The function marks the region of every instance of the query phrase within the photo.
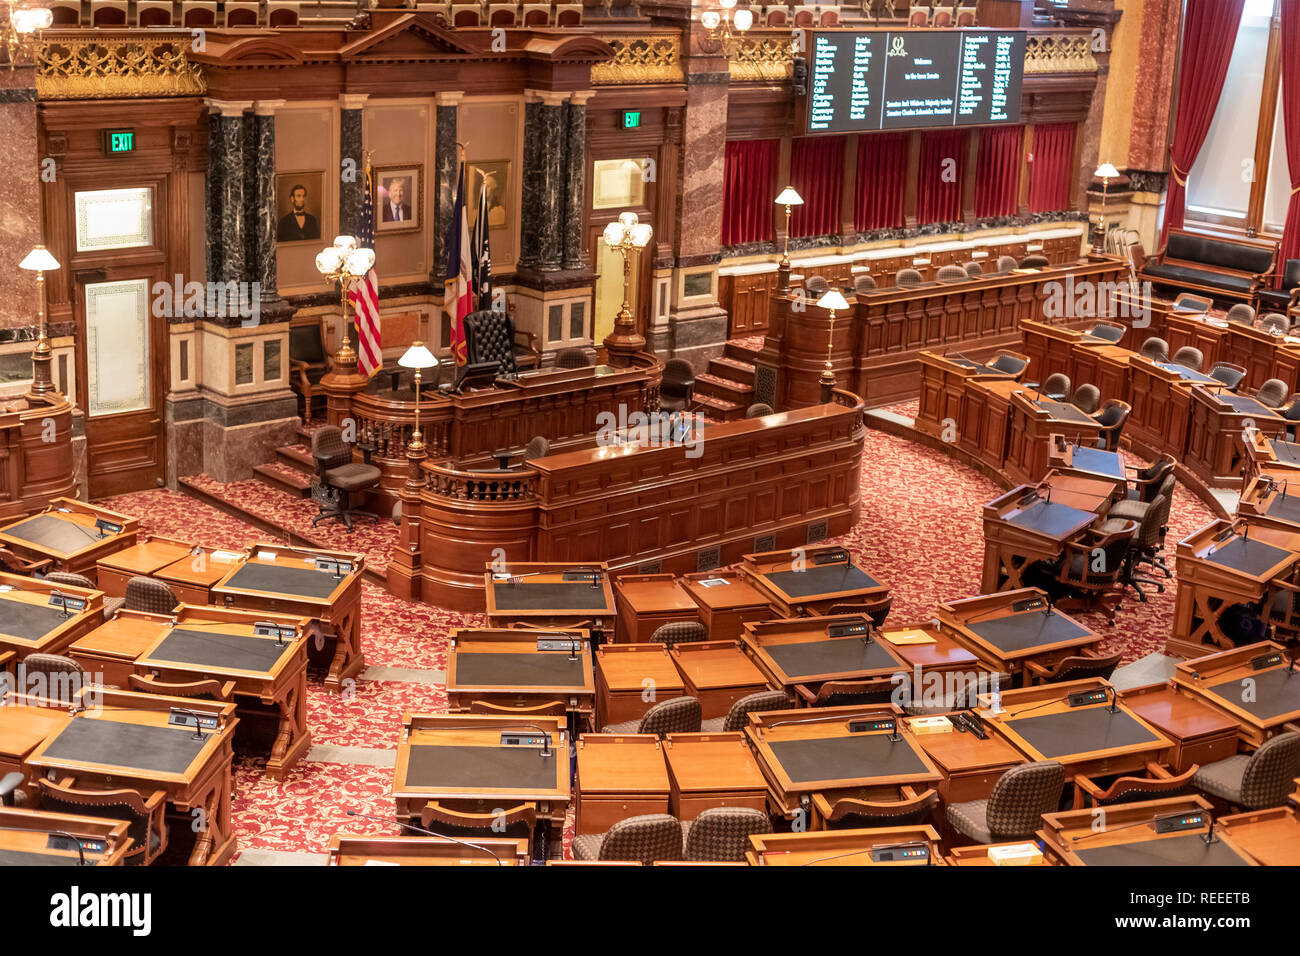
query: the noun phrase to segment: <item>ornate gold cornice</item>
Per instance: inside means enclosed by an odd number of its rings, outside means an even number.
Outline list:
[[[614,49],[614,56],[606,62],[592,66],[591,77],[593,85],[615,85],[680,83],[684,81],[680,55],[680,37],[676,35],[603,37]]]
[[[1092,46],[1093,38],[1091,34],[1030,33],[1027,38],[1024,73],[1029,74],[1072,73],[1096,73],[1100,67],[1093,54]]]
[[[47,31],[38,52],[36,86],[39,99],[90,99],[202,95],[206,88],[201,72],[187,57],[193,37],[189,31],[154,35],[99,33],[90,36],[73,34],[57,35]]]
[[[787,36],[770,36],[766,37],[744,37],[734,44],[730,54],[729,65],[731,80],[736,82],[747,81],[781,81],[791,78],[794,56],[794,42]]]

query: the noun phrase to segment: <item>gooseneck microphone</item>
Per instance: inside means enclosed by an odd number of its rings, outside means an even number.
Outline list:
[[[480,851],[492,857],[498,866],[505,865],[499,855],[486,846],[439,833],[392,818],[387,818],[363,813],[350,809],[346,811],[347,815],[368,819],[373,821],[394,824],[410,831],[433,837],[440,838],[459,845]]]

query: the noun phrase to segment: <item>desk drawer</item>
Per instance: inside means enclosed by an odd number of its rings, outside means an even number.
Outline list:
[[[101,683],[106,687],[130,690],[129,677],[134,671],[134,661],[125,660],[86,653],[71,648],[67,654],[80,665],[89,678],[99,677],[94,683]]]
[[[766,684],[749,685],[741,687],[698,690],[693,690],[688,682],[687,693],[698,698],[701,704],[703,720],[727,716],[732,705],[740,698],[769,689]]]
[[[1193,764],[1198,764],[1203,767],[1211,763],[1231,757],[1237,752],[1238,742],[1236,733],[1232,732],[1223,737],[1207,739],[1191,743],[1185,743],[1180,747],[1175,747],[1170,762],[1176,774],[1184,772]]]
[[[692,820],[705,810],[717,807],[741,807],[767,812],[767,795],[765,791],[752,792],[725,793],[713,795],[690,795],[683,797],[673,794],[670,804],[670,812],[680,820],[685,821]]]
[[[98,589],[104,592],[107,597],[124,597],[127,583],[133,575],[119,570],[100,567],[98,578]]]
[[[997,781],[1008,768],[1001,767],[992,770],[975,773],[961,773],[952,775],[937,786],[945,803],[957,803],[989,798]]]
[[[600,718],[601,726],[639,719],[651,708],[662,701],[682,696],[684,692],[682,688],[656,688],[655,700],[650,701],[642,700],[642,690],[611,692],[603,702],[603,712]]]
[[[667,793],[660,796],[612,797],[608,796],[590,797],[580,794],[576,819],[576,832],[582,834],[595,834],[607,832],[616,822],[639,815],[668,813],[669,800]]]
[[[168,585],[175,594],[179,603],[199,605],[206,605],[211,603],[208,588],[196,585],[185,585],[169,582]]]

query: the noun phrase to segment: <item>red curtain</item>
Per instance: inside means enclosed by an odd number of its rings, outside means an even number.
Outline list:
[[[967,130],[935,130],[921,133],[918,167],[917,204],[917,223],[922,224],[938,222],[955,222],[961,219],[961,198],[967,147]]]
[[[793,141],[791,156],[791,184],[804,200],[804,205],[794,207],[791,224],[791,237],[808,237],[837,234],[841,231],[840,218],[840,202],[845,146],[845,137],[798,137]]]
[[[1023,140],[1023,126],[1004,126],[1000,127],[987,127],[981,130],[975,182],[974,209],[977,218],[994,217],[1014,215],[1018,209]]]
[[[1162,248],[1170,228],[1181,228],[1184,221],[1187,176],[1207,135],[1217,106],[1238,31],[1244,0],[1196,0],[1185,7],[1177,96],[1177,112],[1171,148],[1171,175],[1167,190],[1165,218],[1161,241]]]
[[[1035,125],[1034,130],[1029,189],[1029,212],[1036,213],[1064,210],[1069,208],[1077,124],[1071,123]]]
[[[857,171],[854,210],[855,229],[860,232],[904,226],[903,202],[906,178],[906,164],[908,145],[908,133],[883,133],[860,136],[858,142]]]
[[[1282,108],[1291,194],[1276,270],[1275,284],[1280,288],[1283,276],[1283,268],[1287,259],[1300,257],[1300,0],[1283,0],[1281,10]]]
[[[779,140],[756,140],[752,141],[734,141],[725,143],[722,228],[722,244],[726,246],[770,240],[774,237],[773,220],[776,210],[773,201],[777,193],[774,181],[777,168]]]

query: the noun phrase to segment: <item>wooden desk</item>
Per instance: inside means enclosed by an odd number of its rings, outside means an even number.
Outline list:
[[[1203,766],[1233,756],[1238,750],[1238,722],[1217,710],[1173,682],[1165,682],[1119,692],[1119,696],[1128,708],[1175,743],[1172,750],[1159,761],[1171,767],[1175,774],[1181,774],[1194,765]]]
[[[751,849],[746,852],[747,862],[752,866],[905,866],[926,865],[926,861],[910,862],[903,860],[886,863],[874,863],[871,852],[873,848],[912,843],[929,843],[929,865],[945,865],[940,851],[938,832],[928,825],[911,826],[791,833],[756,834],[750,836]]]
[[[533,563],[512,563],[494,569],[490,564],[483,576],[489,625],[500,627],[521,623],[546,627],[584,627],[590,629],[593,645],[616,640],[616,606],[607,566],[603,563],[575,564]]]
[[[196,605],[220,603],[219,599],[214,599],[210,590],[233,571],[245,558],[244,552],[200,547],[196,547],[192,553],[158,570],[154,576],[168,584],[181,603]]]
[[[1023,588],[943,603],[938,606],[938,617],[955,641],[965,646],[1000,672],[1023,677],[1025,665],[1030,662],[1051,666],[1062,657],[1076,654],[1101,642],[1101,636],[1069,616],[1053,609],[1047,603],[1045,593],[1035,588]]]
[[[1055,501],[1050,501],[1033,486],[1020,485],[983,505],[983,527],[985,543],[981,588],[983,593],[1022,588],[1026,585],[1025,576],[1030,566],[1037,562],[1055,563],[1064,551],[1067,542],[1079,535],[1098,519],[1098,514]]]
[[[330,837],[327,866],[528,866],[530,855],[528,840],[493,837],[474,837],[458,843],[441,837],[372,836],[337,833]],[[466,842],[481,848],[477,850]]]
[[[770,619],[776,615],[765,592],[757,588],[738,570],[720,569],[684,575],[681,579],[681,585],[698,606],[700,619],[705,625],[709,638],[717,640],[741,639],[745,623]]]
[[[1201,314],[1180,312],[1169,309],[1164,320],[1164,337],[1168,344],[1170,357],[1185,347],[1194,347],[1203,354],[1203,367],[1207,369],[1226,359],[1226,342],[1232,324],[1223,319],[1205,317]]]
[[[1037,390],[1023,389],[1010,394],[1009,402],[1007,454],[1001,468],[1013,482],[1030,482],[1038,480],[1047,469],[1048,453],[1054,435],[1063,434],[1069,441],[1095,445],[1103,427],[1093,418],[1067,402],[1050,399]]]
[[[1300,866],[1300,808],[1289,806],[1246,812],[1220,817],[1217,821],[1219,832],[1262,866]]]
[[[577,751],[577,799],[576,832],[580,834],[605,833],[621,820],[644,814],[665,814],[669,812],[669,778],[663,750],[655,734],[640,735],[584,734],[579,739]]]
[[[31,653],[59,654],[79,637],[100,624],[103,619],[103,592],[20,576],[0,573],[0,652],[13,651],[18,662]],[[52,607],[51,600],[60,601],[56,594],[65,596],[66,602]]]
[[[365,667],[360,634],[361,577],[365,558],[357,553],[257,543],[245,549],[246,558],[210,589],[213,602],[228,607],[310,618],[316,626],[308,647],[309,660],[315,665],[327,668],[324,680],[325,688],[341,693]],[[333,638],[333,648],[325,638]]]
[[[1244,438],[1250,428],[1270,437],[1284,437],[1287,422],[1280,414],[1251,397],[1198,385],[1191,389],[1191,413],[1186,451],[1182,458],[1183,464],[1208,486],[1214,488],[1240,488],[1245,455]]]
[[[1011,380],[1010,376],[962,353],[940,354],[926,349],[918,354],[921,376],[920,398],[915,427],[925,434],[942,439],[946,432],[956,437],[958,424],[961,420],[962,402],[967,380],[974,378]]]
[[[982,740],[970,732],[961,732],[955,728],[950,732],[915,735],[916,742],[943,774],[936,787],[944,804],[964,802],[989,798],[999,778],[1010,768],[1025,762],[1026,758],[1001,735],[987,731],[987,738]]]
[[[990,851],[995,848],[1025,847],[1025,842],[1019,843],[1002,843],[955,847],[947,854],[947,863],[951,866],[999,866],[990,857]],[[1037,863],[1014,864],[1005,864],[1011,866],[1021,865],[1036,866],[1049,866],[1056,865],[1044,854]],[[1028,845],[1037,848],[1036,844],[1032,841],[1027,841]]]
[[[99,817],[57,813],[32,809],[0,807],[0,866],[51,866],[78,867],[84,861],[86,866],[121,866],[131,843],[127,822]]]
[[[860,604],[881,604],[889,598],[889,588],[857,564],[846,549],[830,545],[747,554],[743,557],[742,571],[758,589],[766,593],[772,606],[780,617],[827,614],[832,606],[843,603]]]
[[[692,820],[706,809],[717,807],[742,807],[766,811],[767,791],[764,776],[747,744],[743,732],[725,733],[687,733],[667,734],[663,748],[671,784],[669,812],[682,821]]]
[[[1241,740],[1250,749],[1256,748],[1269,738],[1282,731],[1284,725],[1300,718],[1300,671],[1288,671],[1289,662],[1281,645],[1267,641],[1240,647],[1181,662],[1176,665],[1174,681],[1181,687],[1235,723]]]
[[[192,555],[193,545],[178,540],[145,534],[136,544],[99,559],[97,563],[97,585],[108,597],[121,597],[125,595],[127,582],[134,576],[156,576],[159,571]]]
[[[622,576],[614,582],[614,591],[619,620],[619,638],[625,642],[642,643],[650,641],[655,631],[662,625],[678,621],[699,621],[698,605],[671,574],[635,574]]]
[[[1133,355],[1128,362],[1131,412],[1125,427],[1125,435],[1136,452],[1153,459],[1166,453],[1181,461],[1186,453],[1191,417],[1191,391],[1197,384],[1218,385],[1209,376],[1170,362],[1157,362],[1140,355]]]
[[[77,662],[95,683],[111,688],[130,690],[130,677],[136,673],[135,663],[159,638],[167,628],[170,616],[122,609],[111,619],[80,638],[67,649],[67,655]]]
[[[1277,478],[1270,468],[1270,473],[1248,478],[1237,506],[1237,515],[1245,519],[1251,527],[1268,527],[1292,533],[1300,533],[1300,473],[1296,473],[1296,487],[1292,489],[1289,477]]]
[[[793,696],[795,687],[801,685],[814,694],[829,680],[863,680],[873,678],[888,678],[911,670],[894,645],[881,641],[865,619],[858,615],[839,615],[823,617],[782,618],[746,625],[744,639],[745,649],[771,685],[783,688]]]
[[[1035,486],[1035,490],[1046,500],[1104,517],[1117,497],[1123,497],[1123,488],[1119,488],[1113,479],[1077,474],[1066,474],[1050,469]]]
[[[601,727],[638,719],[657,702],[684,695],[684,682],[665,644],[605,644],[597,649],[595,659],[597,686],[597,725]]]
[[[237,720],[233,703],[88,688],[81,695],[92,707],[78,715],[39,746],[25,761],[26,771],[33,775],[55,774],[57,779],[71,778],[76,786],[91,789],[136,789],[146,796],[157,790],[165,791],[168,802],[185,820],[173,829],[173,837],[196,837],[189,856],[189,865],[223,866],[235,852],[236,842],[231,822],[231,784],[232,740]],[[170,723],[173,710],[189,711],[218,722],[216,730],[202,730],[203,740],[194,740],[195,729]]]
[[[589,633],[584,630],[485,629],[457,628],[450,631],[446,684],[449,711],[468,711],[476,701],[501,709],[517,709],[520,720],[550,705],[561,705],[576,720],[589,725],[595,718],[595,690]]]
[[[1223,351],[1225,360],[1248,370],[1242,386],[1256,391],[1267,379],[1278,378],[1287,384],[1291,393],[1297,390],[1297,371],[1300,367],[1300,338],[1288,335],[1276,335],[1269,331],[1237,323],[1230,323],[1224,333]]]
[[[956,672],[963,676],[990,670],[982,658],[956,639],[949,629],[944,629],[937,619],[905,627],[900,626],[876,631],[877,639],[894,655],[899,658],[916,686],[913,693],[924,693],[931,682],[924,680],[925,675],[937,672],[941,674]],[[929,638],[928,642],[910,643],[917,638]]]
[[[738,641],[707,641],[679,644],[670,649],[670,654],[683,679],[685,695],[695,697],[700,700],[703,719],[725,717],[734,703],[742,697],[768,689],[769,685],[765,676],[744,653]]]
[[[1107,484],[1111,487],[1111,499],[1123,500],[1127,492],[1127,473],[1124,458],[1119,452],[1103,450],[1069,441],[1064,435],[1053,434],[1048,455],[1048,463],[1052,470],[1049,474],[1059,474]]]
[[[1239,866],[1255,864],[1231,836],[1220,834],[1216,843],[1206,845],[1204,838],[1210,827],[1210,802],[1195,795],[1117,805],[1107,808],[1103,830],[1097,830],[1097,815],[1094,809],[1075,810],[1043,815],[1044,828],[1037,832],[1045,854],[1056,865],[1079,866]],[[1185,813],[1188,819],[1204,821],[1193,829],[1157,834],[1152,823],[1155,817],[1174,813]]]
[[[48,739],[61,731],[71,719],[67,705],[44,699],[16,693],[4,699],[4,706],[0,706],[0,777],[12,772],[25,772],[24,764],[28,756]]]
[[[1127,402],[1129,391],[1129,362],[1135,353],[1130,348],[1083,336],[1072,347],[1070,356],[1072,361],[1069,373],[1071,381],[1075,388],[1082,384],[1089,383],[1096,385],[1103,399],[1115,399]]]
[[[0,545],[8,547],[20,557],[35,561],[48,559],[50,563],[46,569],[83,574],[95,582],[98,559],[135,544],[138,533],[138,519],[69,498],[56,498],[39,514],[19,519],[0,527]],[[97,520],[105,523],[104,528],[96,529]]]

